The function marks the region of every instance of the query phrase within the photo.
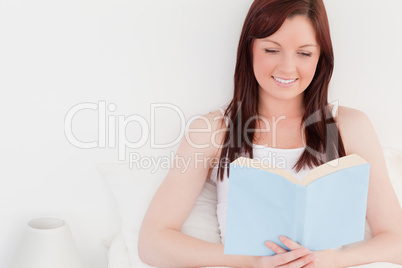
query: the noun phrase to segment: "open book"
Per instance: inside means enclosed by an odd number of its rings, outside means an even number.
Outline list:
[[[283,169],[276,168],[258,160],[241,157],[230,163],[229,185],[224,254],[264,256],[277,254],[263,244],[269,240],[290,251],[279,239],[279,235],[283,235],[311,250],[321,250],[333,248],[363,240],[364,235],[370,164],[356,154],[351,154],[325,163],[309,171],[300,182],[294,175]]]

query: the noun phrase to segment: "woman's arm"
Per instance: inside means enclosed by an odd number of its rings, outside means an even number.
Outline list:
[[[211,113],[194,121],[189,128],[179,147],[175,156],[179,161],[174,161],[177,165],[172,167],[167,176],[155,194],[144,217],[140,231],[138,249],[141,260],[151,265],[159,267],[185,267],[220,266],[244,267],[244,256],[223,255],[223,244],[215,244],[191,237],[179,232],[182,226],[191,211],[207,177],[212,160],[219,152],[217,144],[221,144],[222,132],[216,136],[216,140],[212,140],[213,135],[222,125],[221,120],[216,120],[219,110],[218,113]],[[186,171],[184,165],[180,165],[182,160],[189,163]]]
[[[345,145],[347,155],[354,153],[359,155],[367,161],[370,165],[370,176],[366,216],[368,222],[372,230],[373,238],[365,242],[338,252],[337,267],[344,267],[358,265],[375,262],[388,262],[402,265],[402,211],[389,177],[382,148],[380,144],[372,124],[368,117],[362,111],[339,106],[338,126]]]

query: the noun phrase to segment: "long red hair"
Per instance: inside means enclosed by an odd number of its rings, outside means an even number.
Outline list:
[[[339,132],[328,106],[328,88],[334,65],[334,57],[328,20],[323,0],[255,0],[251,5],[243,26],[238,47],[234,79],[234,95],[225,112],[225,116],[229,118],[229,126],[226,132],[218,166],[218,180],[223,180],[224,168],[229,175],[229,163],[238,157],[245,154],[253,159],[253,146],[248,141],[254,141],[254,132],[246,131],[244,124],[249,119],[259,117],[258,110],[259,96],[258,83],[254,75],[252,60],[252,46],[254,40],[268,37],[277,31],[287,18],[297,15],[302,15],[310,18],[316,33],[316,38],[321,49],[319,60],[313,80],[304,92],[305,113],[302,119],[302,124],[306,142],[306,148],[294,166],[297,172],[306,165],[312,168],[329,161],[346,155],[343,143]],[[256,129],[256,120],[249,122],[248,129]]]

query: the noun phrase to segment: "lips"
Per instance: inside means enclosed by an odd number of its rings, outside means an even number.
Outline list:
[[[287,78],[281,78],[272,76],[274,79],[276,81],[283,84],[289,84],[294,82],[298,79],[297,78],[289,79],[291,78],[285,79]]]
[[[290,87],[294,85],[297,82],[298,78],[281,78],[272,76],[272,77],[276,83],[279,87]]]

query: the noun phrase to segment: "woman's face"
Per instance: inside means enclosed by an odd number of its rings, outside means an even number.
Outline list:
[[[253,67],[255,76],[259,85],[259,89],[260,97],[267,96],[282,100],[287,100],[300,95],[306,89],[313,79],[320,54],[320,50],[311,21],[305,16],[298,15],[292,18],[288,18],[283,24],[279,30],[267,38],[254,40],[253,49]]]

